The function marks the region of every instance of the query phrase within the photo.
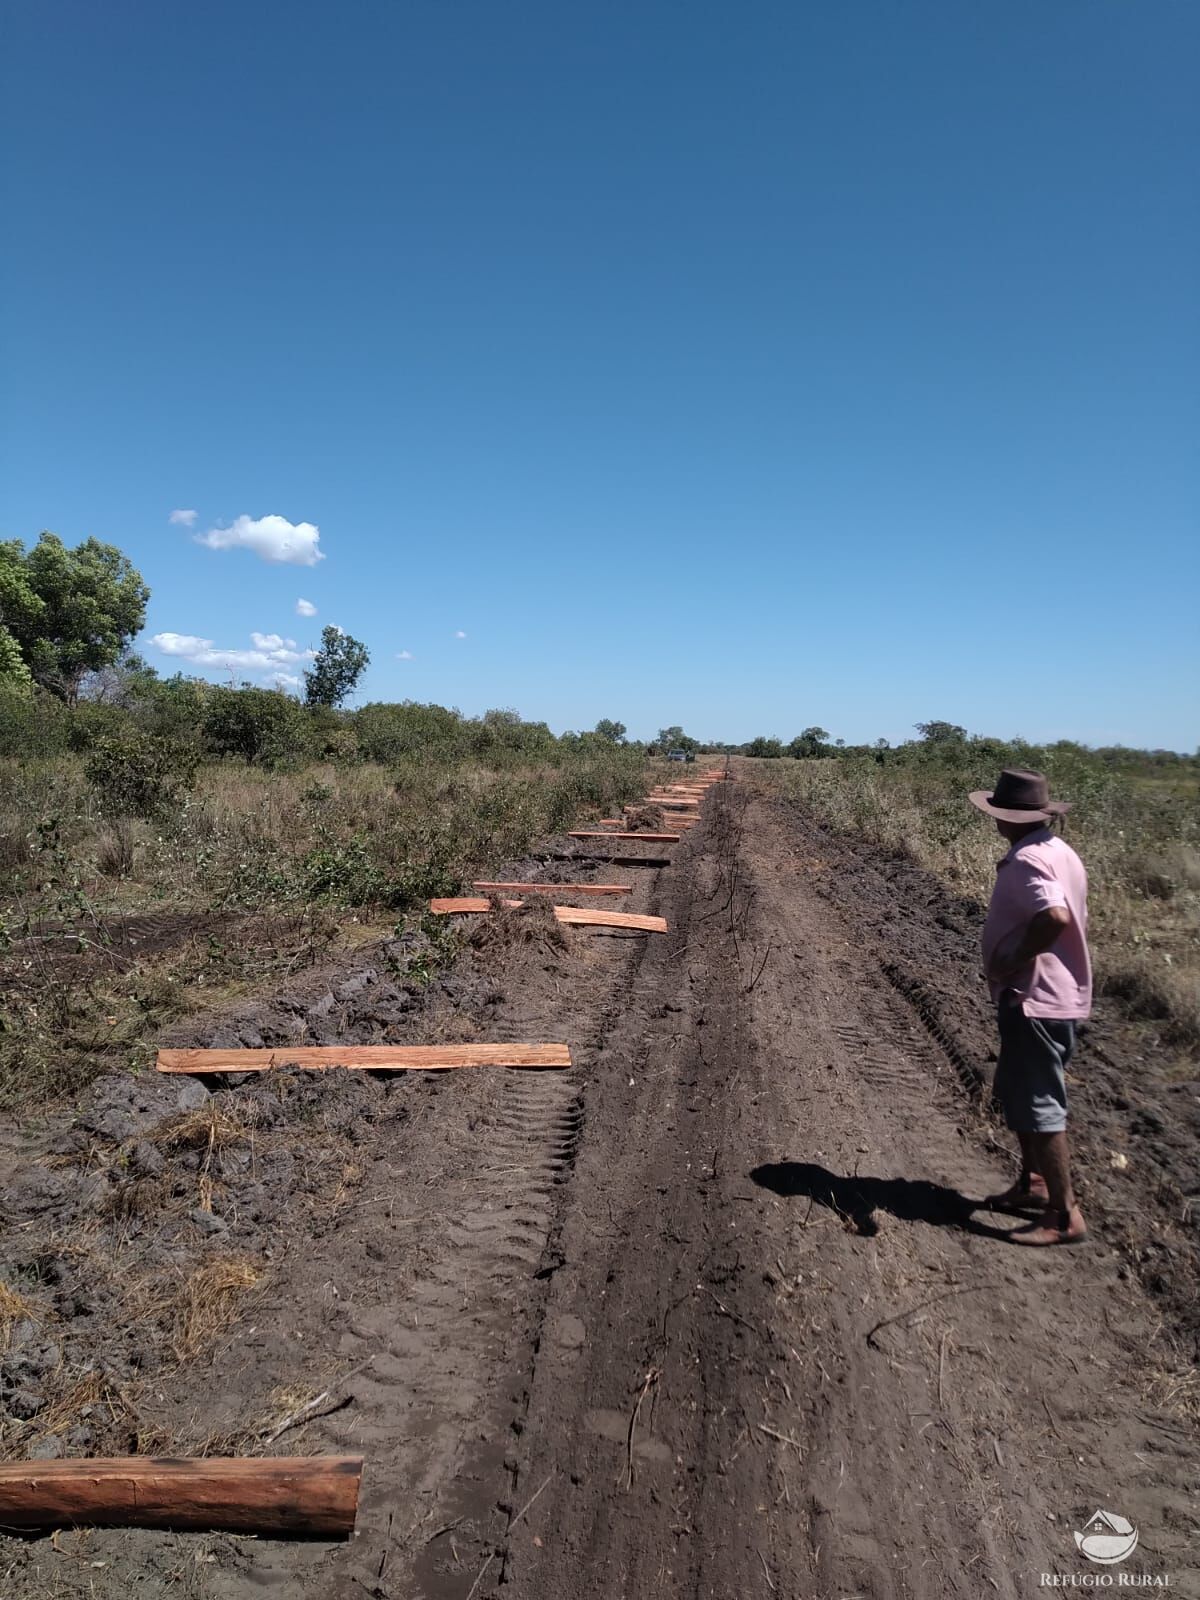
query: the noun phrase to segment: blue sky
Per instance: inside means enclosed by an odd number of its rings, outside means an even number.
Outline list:
[[[366,640],[374,657],[362,697],[516,708],[561,730],[617,716],[639,735],[677,721],[699,737],[789,736],[813,721],[850,740],[904,737],[915,721],[946,717],[981,732],[1189,747],[1197,745],[1200,272],[1198,193],[1200,10],[1191,0],[854,0],[850,3],[377,3],[16,0],[6,8],[3,209],[0,535],[110,538],[134,558],[154,591],[143,650],[164,671],[246,650],[251,677],[287,671],[330,621]],[[269,517],[320,530],[292,535],[291,562]]]

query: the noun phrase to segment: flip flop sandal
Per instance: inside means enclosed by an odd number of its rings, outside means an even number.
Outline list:
[[[1070,1212],[1060,1211],[1046,1214],[1057,1216],[1060,1220],[1057,1226],[1040,1223],[1032,1224],[1025,1228],[1017,1229],[1006,1235],[1007,1242],[1030,1248],[1042,1248],[1077,1245],[1083,1242],[1088,1238],[1086,1226],[1079,1232],[1073,1235],[1068,1232],[1070,1225]]]

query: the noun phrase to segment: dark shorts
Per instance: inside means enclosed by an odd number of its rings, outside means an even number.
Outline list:
[[[1001,1042],[992,1095],[1008,1126],[1014,1132],[1049,1134],[1064,1131],[1067,1121],[1066,1069],[1075,1045],[1075,1021],[1026,1016],[1019,1002],[1004,996],[998,1004],[998,1023]]]

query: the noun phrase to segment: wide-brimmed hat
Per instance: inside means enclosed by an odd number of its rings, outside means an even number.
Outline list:
[[[1050,800],[1047,780],[1043,774],[1023,769],[1004,769],[993,792],[975,791],[969,794],[970,802],[987,815],[1012,823],[1026,823],[1050,820],[1070,810],[1068,803]]]

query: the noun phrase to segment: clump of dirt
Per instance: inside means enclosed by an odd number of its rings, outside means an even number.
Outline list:
[[[509,961],[515,952],[559,954],[570,948],[569,930],[555,919],[552,903],[543,897],[532,897],[519,907],[505,906],[501,900],[493,898],[491,913],[480,919],[472,929],[469,938],[470,947],[491,964]]]
[[[647,804],[630,807],[626,814],[625,823],[626,832],[664,832],[664,812],[662,806]]]

